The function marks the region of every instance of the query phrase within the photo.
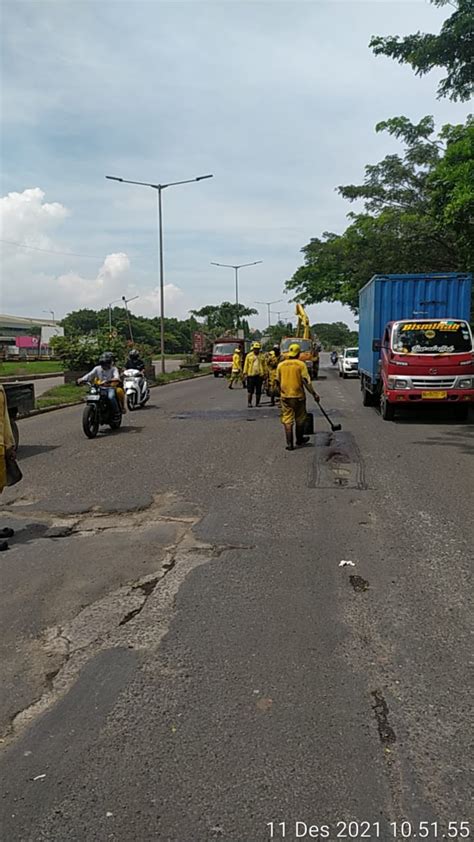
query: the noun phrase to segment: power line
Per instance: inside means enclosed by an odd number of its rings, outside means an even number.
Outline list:
[[[83,258],[87,258],[97,260],[104,260],[104,256],[91,255],[69,252],[65,252],[46,249],[32,246],[22,243],[0,239],[0,242],[18,247],[47,253],[52,254],[66,256],[71,256]]]

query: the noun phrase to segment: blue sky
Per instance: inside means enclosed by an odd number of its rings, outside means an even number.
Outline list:
[[[134,311],[153,316],[159,312],[157,289],[156,204],[154,191],[105,181],[106,173],[139,180],[172,181],[214,172],[212,180],[170,189],[164,193],[166,296],[167,314],[185,317],[189,309],[233,298],[233,272],[208,265],[213,261],[228,263],[264,261],[240,273],[241,301],[250,305],[256,300],[287,299],[282,287],[301,262],[300,248],[324,230],[343,231],[350,206],[335,193],[336,185],[361,181],[364,166],[399,148],[395,141],[374,133],[375,122],[402,113],[415,120],[430,112],[439,123],[464,120],[469,107],[436,100],[437,73],[418,79],[409,68],[372,54],[367,45],[371,35],[436,31],[451,8],[437,9],[423,0],[388,2],[296,2],[164,2],[117,0],[113,2],[19,0],[3,3],[2,84],[2,238],[54,251],[74,252],[84,257],[62,256],[4,245],[2,311],[37,316],[47,307],[60,316],[79,306],[101,307],[125,293],[139,295]],[[320,304],[309,309],[314,321],[353,320],[349,311],[337,304]],[[253,321],[260,326],[267,322],[264,309]],[[294,306],[283,302],[274,308],[290,313]]]

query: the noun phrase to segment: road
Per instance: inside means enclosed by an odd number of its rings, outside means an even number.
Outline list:
[[[271,839],[271,822],[286,822],[284,839],[318,838],[296,822],[331,827],[324,838],[403,838],[389,823],[406,819],[414,824],[439,821],[440,835],[451,822],[469,820],[468,722],[472,713],[468,680],[469,580],[473,541],[473,428],[441,413],[410,415],[395,423],[383,422],[375,408],[362,408],[358,381],[342,381],[326,365],[318,388],[333,419],[344,426],[334,437],[318,415],[314,445],[287,453],[277,408],[246,409],[243,390],[229,391],[222,380],[204,378],[153,390],[150,407],[127,417],[122,431],[89,441],[82,436],[79,407],[21,421],[23,483],[4,493],[2,522],[18,528],[9,552],[3,554],[0,620],[3,678],[0,708],[4,739],[1,761],[3,837],[9,842],[91,840],[199,842],[216,839],[250,842]],[[357,837],[340,835],[349,820],[362,822]],[[274,824],[274,839],[283,838],[283,826]]]

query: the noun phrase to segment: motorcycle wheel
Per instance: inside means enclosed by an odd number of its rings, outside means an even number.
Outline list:
[[[96,437],[99,429],[99,416],[97,407],[93,405],[86,405],[83,411],[82,424],[83,430],[86,436],[91,439]]]
[[[127,396],[127,405],[130,412],[133,412],[136,408],[136,399],[134,395],[131,395]]]

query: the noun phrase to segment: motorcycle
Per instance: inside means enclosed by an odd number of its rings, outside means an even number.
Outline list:
[[[148,401],[150,397],[150,390],[145,377],[138,369],[127,369],[123,371],[124,383],[124,388],[128,407],[131,412],[136,409],[144,406]]]
[[[333,351],[331,354],[330,359],[333,366],[337,364],[338,360],[338,356],[337,352]]]
[[[83,410],[82,423],[83,430],[86,436],[91,439],[96,437],[100,426],[109,425],[111,429],[116,430],[120,428],[122,421],[122,414],[118,399],[113,388],[106,385],[92,385],[86,399],[86,405]]]

